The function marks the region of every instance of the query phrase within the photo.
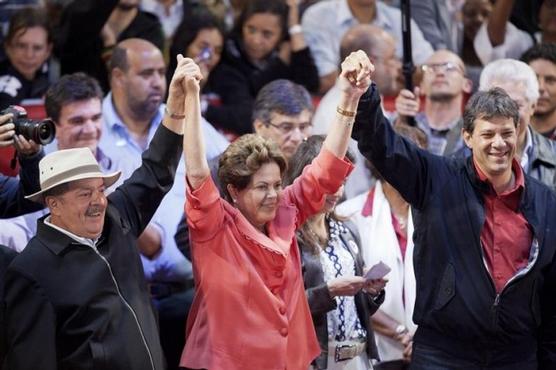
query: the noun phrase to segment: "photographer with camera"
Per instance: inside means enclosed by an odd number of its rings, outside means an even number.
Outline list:
[[[41,205],[25,199],[23,195],[34,193],[40,189],[39,180],[38,162],[44,155],[40,144],[28,139],[21,134],[16,134],[16,126],[13,120],[13,114],[0,114],[0,148],[8,147],[12,145],[16,148],[17,153],[17,157],[21,166],[20,170],[19,179],[0,174],[0,218],[5,218],[18,216],[27,213],[42,209]]]

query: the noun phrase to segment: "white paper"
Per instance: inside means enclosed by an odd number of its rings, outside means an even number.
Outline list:
[[[391,271],[391,268],[387,265],[381,261],[380,262],[371,267],[363,277],[367,280],[373,280],[382,278]]]

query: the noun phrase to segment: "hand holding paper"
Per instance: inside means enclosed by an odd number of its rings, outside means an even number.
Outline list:
[[[391,271],[391,268],[387,265],[381,261],[380,262],[371,267],[365,274],[363,277],[367,280],[374,280],[383,278],[383,277]]]

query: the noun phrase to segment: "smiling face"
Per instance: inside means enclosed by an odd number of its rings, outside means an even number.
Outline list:
[[[490,180],[506,175],[511,171],[511,163],[516,151],[517,135],[515,124],[511,117],[495,117],[490,119],[476,118],[473,132],[464,131],[463,137],[468,147],[472,149],[474,162],[488,178]]]
[[[229,183],[228,190],[233,200],[235,205],[252,225],[264,232],[264,226],[269,222],[275,218],[278,204],[282,191],[282,179],[279,165],[274,162],[269,162],[262,165],[251,177],[250,181],[245,189],[239,190]]]
[[[45,200],[47,205],[50,210],[53,224],[62,228],[78,236],[91,239],[95,239],[99,237],[102,231],[104,223],[104,219],[107,206],[107,200],[104,193],[105,189],[103,178],[92,178],[88,179],[77,180],[69,183],[69,189],[61,195],[51,196],[47,196]]]
[[[282,35],[281,25],[279,16],[271,13],[258,13],[254,14],[246,20],[242,28],[242,32],[244,47],[248,57],[253,61],[259,61],[264,59],[277,47]]]
[[[48,43],[48,35],[46,30],[41,27],[30,27],[21,30],[15,34],[12,40],[7,41],[5,45],[5,51],[11,63],[17,71],[21,73],[26,79],[31,80],[34,78],[36,73],[50,55],[52,45]]]
[[[101,134],[102,126],[102,112],[100,99],[96,98],[85,100],[77,101],[66,104],[62,106],[57,124],[56,136],[58,144],[58,149],[66,149],[82,147],[88,147],[95,155]]]

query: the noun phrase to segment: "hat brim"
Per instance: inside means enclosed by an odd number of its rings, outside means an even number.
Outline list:
[[[107,188],[114,184],[118,180],[121,175],[121,170],[111,174],[105,174],[98,172],[83,173],[63,180],[37,192],[31,195],[25,196],[25,198],[34,202],[40,203],[44,203],[43,195],[47,191],[57,186],[70,182],[84,179],[97,178],[102,178],[104,182],[105,187]]]

